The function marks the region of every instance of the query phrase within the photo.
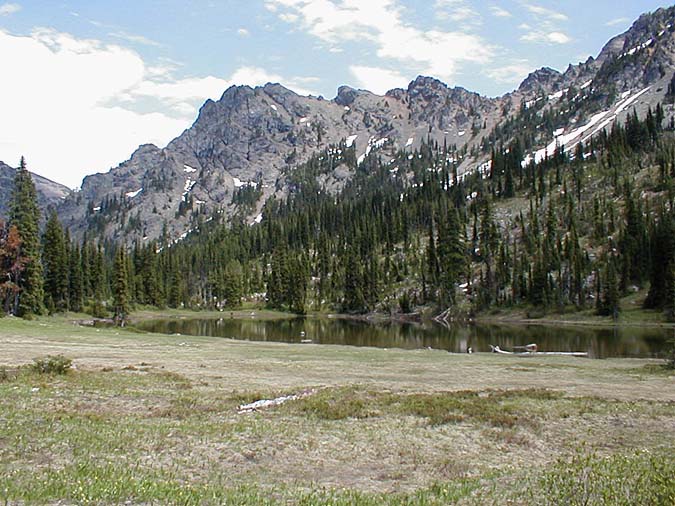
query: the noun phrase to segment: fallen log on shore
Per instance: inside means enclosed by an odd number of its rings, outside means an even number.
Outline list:
[[[534,345],[529,345],[522,347],[514,347],[514,349],[524,349],[527,351],[518,352],[510,351],[501,349],[498,345],[494,346],[490,344],[491,350],[494,353],[521,356],[562,356],[585,357],[589,356],[588,352],[543,352],[537,351],[536,344]],[[534,346],[534,349],[531,347]]]
[[[247,404],[238,406],[237,410],[238,414],[250,413],[266,408],[277,406],[285,403],[289,401],[301,399],[317,393],[315,389],[310,389],[299,393],[275,398],[276,399],[263,399]]]

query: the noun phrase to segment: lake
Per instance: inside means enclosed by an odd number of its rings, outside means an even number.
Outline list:
[[[278,320],[236,319],[225,317],[221,318],[189,318],[140,321],[133,325],[140,330],[155,333],[221,337],[241,340],[298,343],[309,341],[316,344],[323,344],[412,349],[427,348],[440,349],[464,354],[470,346],[474,352],[489,352],[491,344],[507,350],[531,343],[537,343],[539,351],[586,352],[593,358],[628,357],[652,358],[664,356],[668,339],[675,336],[675,330],[656,328],[598,328],[540,325],[467,325],[447,327],[433,323],[401,323],[397,322],[375,323],[339,318],[313,317]]]

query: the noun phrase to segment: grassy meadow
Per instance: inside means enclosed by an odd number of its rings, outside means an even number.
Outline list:
[[[245,342],[214,338],[142,334],[130,330],[81,327],[61,318],[44,318],[29,322],[5,317],[0,323],[0,504],[152,504],[323,505],[568,504],[675,504],[675,376],[657,361],[630,359],[593,360],[564,357],[518,357],[487,354],[455,355],[444,352]],[[61,355],[72,360],[73,366],[65,375],[36,370],[34,358]],[[238,413],[241,404],[301,393],[301,398],[250,413]]]

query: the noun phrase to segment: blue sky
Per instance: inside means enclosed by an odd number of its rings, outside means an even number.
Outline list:
[[[402,87],[419,74],[435,76],[446,82],[494,97],[513,90],[531,70],[547,65],[560,70],[598,53],[607,39],[626,30],[640,14],[670,4],[653,0],[612,1],[484,0],[283,0],[217,1],[137,0],[133,2],[0,0],[0,63],[5,71],[0,98],[0,159],[15,166],[22,153],[35,171],[75,188],[85,174],[104,171],[126,159],[140,143],[151,142],[163,146],[192,123],[201,104],[208,98],[216,99],[232,84],[260,85],[270,81],[279,82],[300,93],[334,97],[338,86],[346,84],[380,93],[394,87]]]

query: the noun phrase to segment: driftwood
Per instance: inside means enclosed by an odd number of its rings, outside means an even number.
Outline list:
[[[541,352],[537,351],[537,344],[529,344],[531,345],[513,347],[516,349],[526,350],[517,352],[504,350],[497,346],[490,345],[492,353],[522,356],[562,356],[585,357],[590,355],[586,352]]]
[[[314,394],[317,390],[308,390],[295,394],[280,397],[273,399],[263,399],[247,404],[238,406],[238,414],[248,413],[257,411],[261,409],[277,406],[285,403],[289,401],[296,400],[307,397]]]
[[[433,318],[433,320],[440,324],[445,326],[449,326],[448,318],[450,314],[451,309],[449,308],[444,311],[438,315]]]

